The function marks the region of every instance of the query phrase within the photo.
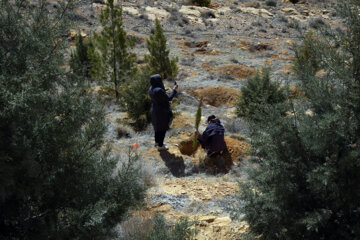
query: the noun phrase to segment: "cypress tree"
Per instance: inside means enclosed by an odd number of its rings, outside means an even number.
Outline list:
[[[133,77],[137,70],[135,63],[136,61],[136,55],[128,50],[134,47],[134,43],[133,38],[127,36],[122,24],[122,8],[118,8],[114,3],[114,0],[108,0],[106,3],[106,8],[100,13],[100,22],[104,30],[99,35],[95,34],[94,38],[97,50],[91,54],[92,64],[91,72],[93,77],[113,84],[116,97],[116,100],[119,100],[119,86],[128,79]]]
[[[304,97],[299,96],[295,101],[291,95],[283,105],[288,109],[286,115],[274,104],[266,104],[260,122],[256,123],[252,122],[251,135],[255,167],[249,171],[250,181],[240,185],[241,189],[231,211],[234,218],[243,214],[251,229],[246,239],[259,239],[263,240],[284,239],[331,240],[360,238],[360,199],[360,79],[359,75],[360,63],[360,2],[353,0],[341,0],[338,5],[337,11],[342,14],[347,24],[346,33],[342,34],[328,30],[314,35],[312,43],[303,42],[312,53],[309,58],[297,59],[295,63],[299,77],[299,88],[305,93]],[[314,74],[313,57],[318,59],[317,66],[326,74]]]
[[[270,76],[270,70],[268,67],[264,67],[261,72],[257,72],[255,76],[247,80],[244,85],[241,89],[241,94],[238,98],[236,102],[236,112],[238,116],[243,117],[251,121],[260,121],[264,112],[267,104],[275,104],[284,102],[286,97],[285,88],[281,88],[278,82],[271,81]]]
[[[131,120],[130,124],[137,130],[144,130],[148,124],[151,120],[151,100],[148,93],[150,85],[150,80],[149,82],[150,75],[143,71],[142,71],[137,74],[132,82],[125,84],[120,92],[122,101],[120,102],[126,111],[128,115]]]
[[[90,77],[90,72],[91,66],[90,55],[94,50],[94,46],[91,40],[90,39],[84,40],[84,39],[80,32],[76,38],[75,45],[76,45],[76,49],[71,53],[70,66],[73,72],[79,76]]]
[[[30,7],[27,2],[0,0],[0,189],[0,239],[104,239],[111,234],[114,227],[124,216],[128,208],[142,201],[145,188],[138,182],[138,172],[134,165],[137,157],[132,154],[126,164],[119,170],[115,170],[118,159],[109,155],[109,151],[103,148],[104,142],[103,135],[106,130],[104,110],[84,88],[84,80],[64,71],[63,54],[67,46],[65,37],[68,32],[68,25],[66,21],[71,2],[61,3],[58,12],[49,12],[45,1],[41,1],[37,5]]]
[[[178,60],[178,57],[173,58],[170,60],[169,56],[170,50],[167,50],[167,45],[166,47],[167,40],[164,34],[163,35],[163,30],[158,19],[155,19],[155,25],[154,34],[151,34],[147,42],[147,47],[151,55],[145,55],[145,60],[148,66],[149,70],[151,74],[160,74],[165,79],[171,78],[175,78],[178,72],[178,68],[177,64]]]

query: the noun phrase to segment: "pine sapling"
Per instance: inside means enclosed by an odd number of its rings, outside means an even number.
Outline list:
[[[201,119],[202,111],[202,97],[199,102],[199,103],[195,117],[195,127],[196,131],[198,131]],[[196,146],[198,142],[197,137],[197,136],[195,133],[193,140],[193,147],[195,147]]]

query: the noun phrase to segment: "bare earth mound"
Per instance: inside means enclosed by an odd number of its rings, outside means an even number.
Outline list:
[[[225,137],[226,147],[225,151],[219,157],[206,161],[205,163],[208,167],[215,168],[219,167],[217,161],[222,161],[222,165],[226,170],[230,170],[234,162],[239,160],[241,158],[246,157],[247,154],[250,148],[249,144],[243,141],[229,137]],[[195,157],[199,151],[203,151],[199,145],[199,144],[194,147],[192,143],[193,141],[193,134],[188,134],[188,138],[183,138],[178,145],[181,154],[193,157]]]
[[[225,105],[232,106],[234,103],[236,99],[240,94],[240,91],[235,89],[221,86],[215,86],[217,87],[198,88],[200,89],[192,90],[187,90],[188,93],[193,96],[199,99],[202,98],[205,103],[210,105],[213,106],[217,107],[221,105]]]

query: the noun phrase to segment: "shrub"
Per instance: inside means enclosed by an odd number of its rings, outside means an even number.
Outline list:
[[[198,231],[194,226],[197,222],[189,221],[187,217],[182,217],[172,226],[167,223],[165,218],[161,213],[156,212],[153,216],[150,224],[148,217],[144,219],[139,219],[139,217],[135,217],[131,218],[131,221],[126,222],[120,227],[121,229],[120,239],[123,240],[187,240],[193,240],[196,235]]]
[[[154,32],[147,41],[147,48],[151,55],[145,55],[145,60],[148,66],[150,74],[159,74],[165,79],[171,78],[175,78],[178,72],[178,65],[177,67],[178,58],[176,57],[170,60],[169,55],[170,51],[168,50],[166,45],[167,41],[166,37],[163,33],[163,30],[158,19],[155,19],[155,27]]]
[[[309,26],[315,29],[318,29],[324,26],[325,24],[326,26],[326,24],[322,18],[318,17],[316,18],[314,18],[310,19],[309,24]]]
[[[275,0],[266,0],[265,4],[268,6],[275,7],[277,6],[277,1]]]
[[[284,89],[280,87],[279,83],[273,82],[270,79],[270,72],[268,68],[264,68],[261,73],[257,72],[255,76],[247,80],[245,84],[241,89],[242,93],[237,100],[236,105],[236,112],[238,116],[244,117],[249,120],[254,121],[261,120],[263,114],[267,111],[266,107],[270,104],[274,104],[273,105],[284,102],[286,97],[285,94]]]
[[[91,62],[90,59],[89,53],[94,51],[94,46],[91,40],[89,39],[85,41],[79,31],[79,33],[75,40],[76,50],[71,52],[70,66],[71,68],[74,73],[80,76],[86,77],[90,77]]]
[[[295,45],[294,51],[296,57],[294,63],[294,69],[298,76],[312,75],[314,76],[319,69],[320,71],[321,57],[318,52],[313,50],[317,48],[322,48],[322,44],[320,40],[316,36],[313,32],[309,31],[310,32],[306,33],[302,42],[301,45]]]
[[[192,0],[192,3],[199,6],[205,7],[209,7],[211,2],[211,0]]]
[[[134,127],[135,130],[139,131],[145,129],[151,120],[151,100],[148,93],[150,85],[149,77],[150,78],[149,74],[143,72],[138,74],[137,74],[132,82],[124,84],[121,90],[121,99],[120,104],[124,108],[128,115],[131,120],[130,125]]]
[[[44,2],[34,3],[31,8],[27,1],[14,1],[0,0],[0,55],[5,57],[0,58],[0,227],[0,239],[103,239],[111,235],[114,227],[124,216],[128,208],[142,202],[145,190],[143,185],[138,183],[139,171],[134,166],[136,159],[132,154],[119,170],[114,169],[119,159],[110,156],[110,152],[104,145],[103,135],[107,129],[104,110],[86,90],[83,79],[66,72],[63,67],[65,63],[63,55],[66,50],[66,35],[69,27],[65,21],[69,15],[67,10],[71,1],[59,4],[58,14],[43,6]]]

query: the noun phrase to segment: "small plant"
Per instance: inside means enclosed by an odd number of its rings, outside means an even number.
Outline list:
[[[202,97],[199,102],[199,103],[195,117],[195,127],[196,131],[198,131],[201,119],[202,111]],[[195,147],[196,146],[198,142],[197,136],[198,135],[194,134],[193,143],[193,147]]]
[[[265,4],[268,6],[275,7],[277,6],[277,1],[275,0],[266,0]]]
[[[203,7],[209,7],[211,2],[211,0],[192,0],[192,3],[195,5]]]
[[[178,68],[177,64],[178,60],[178,57],[173,58],[170,60],[169,56],[170,50],[167,50],[167,45],[166,47],[167,40],[164,34],[163,35],[163,30],[158,19],[155,19],[155,27],[154,32],[147,41],[147,48],[151,55],[145,55],[145,61],[150,72],[150,74],[160,74],[164,79],[175,78],[178,72]]]
[[[317,18],[310,19],[309,24],[309,26],[315,29],[320,29],[322,27],[326,25],[326,24],[322,18],[319,17]]]
[[[144,219],[137,217],[133,217],[128,220],[120,225],[120,240],[194,240],[196,235],[198,231],[194,226],[197,222],[193,221],[189,221],[187,217],[182,217],[172,226],[168,224],[164,216],[157,212],[153,215],[151,221],[148,217]]]

